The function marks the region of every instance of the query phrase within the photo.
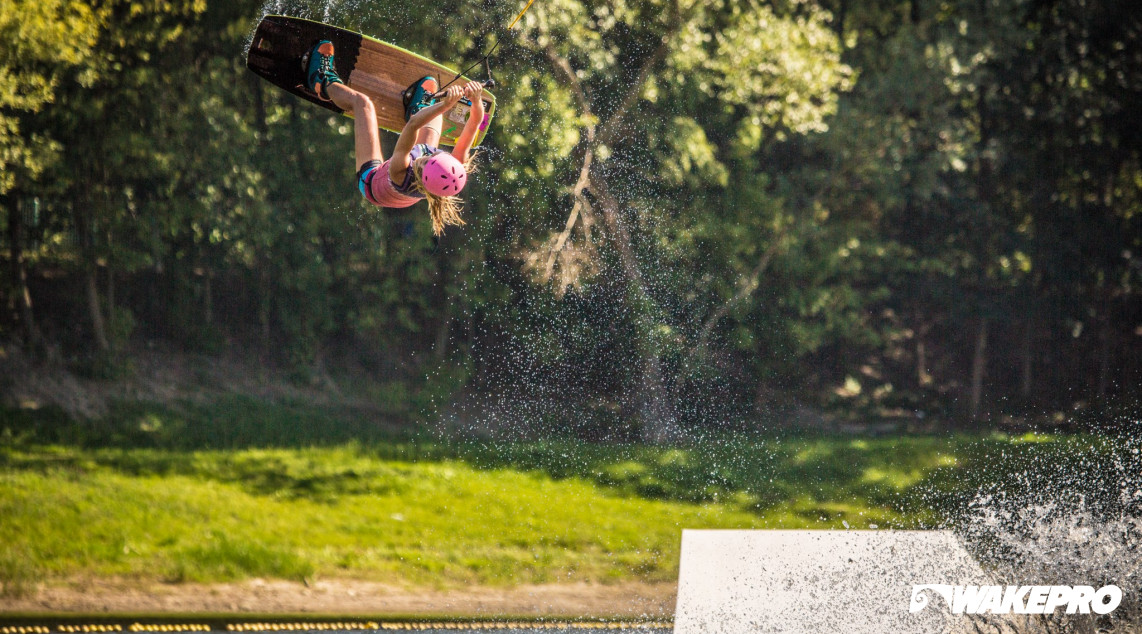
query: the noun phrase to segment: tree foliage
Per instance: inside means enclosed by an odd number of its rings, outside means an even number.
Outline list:
[[[883,415],[1020,413],[1139,396],[1139,275],[1142,270],[1142,139],[1134,116],[1142,97],[1142,25],[1129,2],[1089,5],[1078,0],[925,2],[621,0],[542,0],[509,32],[503,27],[522,7],[502,2],[363,7],[296,0],[267,5],[199,0],[83,2],[0,0],[0,79],[19,88],[0,95],[0,193],[10,309],[0,328],[30,345],[41,335],[68,359],[123,359],[132,340],[160,339],[216,355],[230,348],[254,352],[315,378],[355,365],[383,376],[537,399],[554,392],[607,430],[635,421],[648,440],[666,440],[686,425],[789,416],[804,403]],[[469,226],[432,245],[422,213],[381,211],[362,202],[352,186],[352,122],[278,92],[243,69],[244,47],[261,9],[338,23],[417,50],[454,67],[466,66],[497,41],[498,115],[468,196]]]

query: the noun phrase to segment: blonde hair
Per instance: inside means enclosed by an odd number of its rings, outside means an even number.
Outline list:
[[[457,196],[438,196],[427,191],[423,186],[422,173],[425,165],[432,156],[428,155],[416,159],[413,163],[415,177],[414,184],[416,189],[425,196],[428,204],[434,235],[438,236],[442,235],[447,225],[461,226],[466,224],[460,215],[463,207],[463,201]],[[472,150],[464,164],[465,170],[470,174],[474,169],[474,161],[476,152]]]

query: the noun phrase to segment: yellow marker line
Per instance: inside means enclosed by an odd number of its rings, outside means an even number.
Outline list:
[[[674,626],[668,622],[633,623],[627,622],[505,622],[489,621],[484,622],[402,622],[338,623],[334,624],[322,623],[244,623],[228,625],[227,630],[244,632],[283,631],[370,630],[470,630],[493,629],[573,629],[577,630],[594,629],[607,630],[670,629]]]
[[[412,631],[435,630],[477,630],[498,629],[503,630],[526,629],[608,630],[673,629],[671,622],[562,622],[558,621],[536,622],[495,621],[477,622],[370,622],[352,622],[232,623],[225,626],[226,630],[232,632],[261,632],[326,631],[397,630]],[[93,634],[123,632],[125,628],[118,624],[89,624],[85,625],[60,625],[53,629],[45,626],[0,626],[0,634],[52,634],[56,632],[67,634]],[[162,632],[180,634],[192,632],[211,632],[214,628],[205,624],[153,624],[133,623],[125,629],[131,633],[150,632]]]

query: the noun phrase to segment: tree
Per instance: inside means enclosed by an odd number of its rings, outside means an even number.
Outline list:
[[[24,343],[31,348],[40,345],[41,337],[34,315],[32,298],[29,290],[25,249],[26,231],[23,200],[34,188],[34,183],[60,156],[60,142],[35,125],[34,117],[55,101],[61,79],[88,61],[107,17],[107,10],[84,3],[65,0],[30,1],[22,0],[3,0],[0,5],[0,79],[11,88],[0,95],[0,212],[5,213],[8,229],[10,276],[10,294],[24,333]]]
[[[116,309],[113,290],[116,271],[129,272],[145,264],[154,254],[153,248],[137,248],[152,238],[138,216],[139,198],[153,198],[166,178],[171,152],[169,142],[151,136],[154,130],[161,130],[166,93],[179,94],[177,69],[183,60],[163,55],[185,33],[185,23],[206,8],[204,0],[159,3],[123,0],[101,5],[107,21],[92,44],[90,57],[70,72],[59,88],[60,102],[37,121],[67,150],[69,160],[52,171],[52,179],[63,187],[51,209],[65,217],[78,242],[78,254],[94,350],[106,355],[121,338],[108,331],[128,328],[130,318]],[[105,270],[104,291],[100,291],[99,270]]]
[[[827,15],[802,7],[800,14],[780,14],[768,6],[695,3],[678,1],[615,4],[566,1],[537,6],[527,16],[517,44],[529,53],[528,63],[543,63],[559,84],[545,86],[544,102],[563,106],[550,114],[563,120],[548,127],[572,131],[574,166],[566,185],[571,208],[561,229],[532,247],[543,251],[542,278],[554,280],[556,268],[574,263],[563,254],[579,231],[581,252],[598,262],[585,270],[601,270],[613,290],[611,296],[631,323],[638,368],[634,377],[634,411],[642,422],[645,440],[663,443],[679,433],[663,370],[663,335],[680,330],[662,304],[664,298],[646,275],[643,254],[654,250],[652,226],[666,232],[693,217],[680,217],[677,207],[662,200],[679,200],[709,185],[724,185],[726,152],[718,152],[704,126],[728,126],[742,143],[757,142],[768,129],[777,128],[776,134],[801,133],[823,129],[823,119],[836,108],[836,91],[848,86],[848,70],[839,60],[839,45],[827,26]],[[539,83],[531,70],[530,84]]]

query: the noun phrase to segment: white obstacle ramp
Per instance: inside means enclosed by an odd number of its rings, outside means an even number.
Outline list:
[[[946,531],[914,531],[712,530],[683,530],[675,634],[748,634],[767,633],[796,634],[927,634],[959,632],[969,624],[944,610],[931,609],[913,613],[909,610],[913,584],[984,584],[987,577],[954,535]]]

